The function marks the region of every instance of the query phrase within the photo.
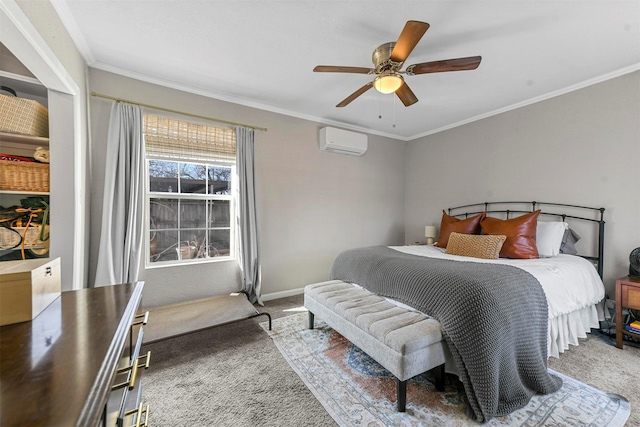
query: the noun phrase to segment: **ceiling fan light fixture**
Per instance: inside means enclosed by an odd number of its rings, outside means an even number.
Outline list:
[[[383,74],[379,76],[374,80],[373,85],[375,89],[384,94],[388,94],[396,92],[403,84],[404,82],[403,78],[397,73],[390,73],[388,74]]]

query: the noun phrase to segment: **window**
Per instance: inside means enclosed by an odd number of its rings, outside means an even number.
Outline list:
[[[147,158],[147,211],[148,225],[147,266],[169,265],[235,258],[235,232],[233,216],[235,209],[235,134],[233,130],[155,116],[146,114],[145,119],[145,143]]]

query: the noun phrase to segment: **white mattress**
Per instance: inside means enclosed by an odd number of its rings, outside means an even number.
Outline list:
[[[521,260],[513,259],[488,260],[445,254],[443,249],[428,245],[418,246],[393,246],[389,248],[406,253],[421,256],[471,262],[506,264],[520,268],[530,273],[540,282],[547,298],[549,309],[549,327],[548,356],[557,357],[572,345],[579,345],[578,338],[585,338],[590,329],[599,327],[599,320],[603,319],[600,303],[605,298],[605,290],[602,281],[592,263],[581,257],[569,255],[563,255],[547,258]],[[406,308],[408,306],[396,301],[391,301]]]

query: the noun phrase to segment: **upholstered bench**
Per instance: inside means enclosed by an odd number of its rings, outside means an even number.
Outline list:
[[[407,380],[434,368],[436,380],[436,388],[440,391],[444,390],[445,351],[442,342],[441,326],[438,321],[417,311],[402,308],[366,290],[338,280],[307,285],[304,290],[304,305],[309,311],[309,328],[314,329],[314,316],[317,316],[332,328],[366,353],[395,376],[397,380],[397,410],[403,413],[406,408],[406,390]]]

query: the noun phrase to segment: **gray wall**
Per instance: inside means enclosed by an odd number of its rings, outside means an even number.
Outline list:
[[[629,252],[640,245],[640,71],[434,135],[410,142],[406,151],[406,241],[421,240],[425,225],[440,225],[441,209],[470,203],[503,200],[520,200],[565,203],[606,208],[605,281],[610,296],[614,297],[613,287],[616,278],[627,274]]]
[[[263,295],[274,297],[298,293],[304,285],[327,279],[331,262],[340,251],[352,247],[382,244],[402,244],[404,240],[404,143],[377,136],[369,136],[369,149],[363,157],[356,157],[320,152],[317,145],[317,134],[320,124],[212,99],[155,85],[90,68],[89,80],[92,91],[139,102],[267,128],[266,132],[256,131],[256,176],[262,260]],[[143,305],[151,306],[238,290],[238,272],[237,262],[216,262],[188,266],[156,268],[143,271],[141,279],[146,281]],[[100,226],[106,137],[111,101],[93,97],[91,101],[91,127],[93,159],[93,174],[91,208],[91,279],[95,270]]]

